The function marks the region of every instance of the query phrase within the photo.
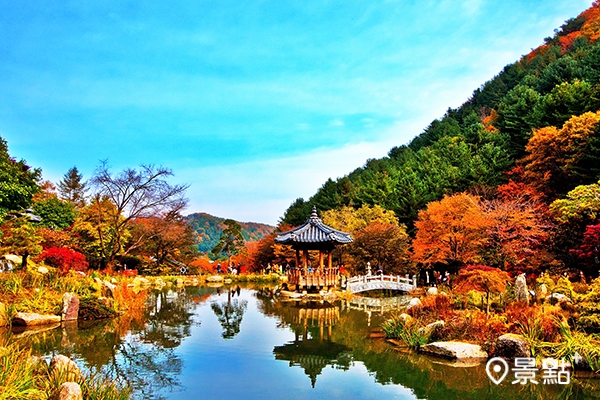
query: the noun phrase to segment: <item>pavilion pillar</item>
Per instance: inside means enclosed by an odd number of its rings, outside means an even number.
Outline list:
[[[328,258],[327,256],[328,262],[328,268],[332,268],[332,256],[333,250],[329,250],[328,253]]]
[[[324,255],[322,250],[319,250],[319,266],[320,268],[324,268]]]
[[[297,247],[295,250],[295,268],[300,268],[300,251]]]
[[[309,250],[305,249],[303,251],[303,266],[305,270],[305,274],[307,273],[308,263],[308,251]]]

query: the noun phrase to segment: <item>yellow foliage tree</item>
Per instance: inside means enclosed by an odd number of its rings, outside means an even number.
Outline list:
[[[524,176],[534,187],[548,194],[565,192],[579,184],[591,183],[595,181],[597,174],[600,170],[597,151],[594,151],[600,141],[597,131],[597,127],[600,122],[600,111],[585,113],[579,116],[574,116],[567,121],[561,129],[551,126],[535,130],[526,147],[528,154],[523,160],[525,164]]]
[[[122,249],[131,235],[129,228],[118,237],[111,225],[114,215],[117,213],[115,204],[106,197],[96,197],[80,212],[73,225],[73,230],[78,240],[78,247],[83,251],[91,265],[95,267],[104,268],[108,266],[106,262],[109,254],[113,253],[118,254],[116,249]]]
[[[393,272],[401,271],[406,272],[409,267],[407,254],[408,248],[408,237],[405,226],[399,224],[394,212],[378,205],[372,206],[364,205],[358,209],[350,207],[344,207],[338,210],[334,209],[326,211],[321,215],[324,223],[334,228],[351,234],[355,238],[355,242],[340,249],[338,262],[343,264],[351,274],[357,273],[364,269],[367,262],[386,267],[386,271]]]
[[[322,213],[322,219],[324,223],[336,229],[353,234],[366,227],[373,222],[388,224],[399,226],[398,221],[393,211],[385,209],[378,205],[372,206],[364,205],[358,209],[346,206],[338,210],[334,209],[329,210]]]

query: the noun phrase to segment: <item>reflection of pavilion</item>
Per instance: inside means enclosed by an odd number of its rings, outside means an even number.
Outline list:
[[[295,334],[295,341],[274,348],[275,358],[279,360],[287,360],[291,366],[300,366],[310,378],[312,386],[315,386],[316,378],[327,365],[336,365],[343,368],[347,368],[351,358],[349,349],[345,346],[331,341],[332,328],[339,319],[339,308],[331,305],[311,306],[307,304],[300,304],[294,307],[284,307],[280,311],[285,322],[291,326]]]
[[[353,240],[350,234],[336,230],[324,224],[317,214],[316,207],[314,207],[311,216],[304,224],[289,231],[281,233],[274,239],[278,243],[291,245],[296,252],[295,267],[287,271],[289,286],[295,289],[308,289],[313,288],[318,289],[335,287],[338,283],[338,268],[333,268],[332,256],[333,250],[336,246],[351,243]],[[314,266],[310,264],[309,255],[309,250],[319,250],[318,265]],[[325,257],[327,257],[327,265],[325,265]]]

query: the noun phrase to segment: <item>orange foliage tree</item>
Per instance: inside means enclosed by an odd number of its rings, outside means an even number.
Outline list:
[[[201,255],[188,264],[193,273],[208,273],[212,274],[216,273],[216,266],[217,264],[210,260],[208,256],[204,255]]]
[[[587,112],[579,116],[574,116],[566,122],[561,129],[551,126],[534,130],[533,135],[526,146],[526,150],[529,154],[523,159],[525,166],[525,177],[533,186],[547,194],[564,193],[579,184],[586,184],[593,183],[600,172],[600,155],[597,150],[600,138],[597,132],[600,121],[600,111],[595,113]]]
[[[597,40],[600,36],[600,2],[595,1],[589,9],[580,14],[585,18],[585,22],[581,29],[581,34],[593,40]]]
[[[278,226],[274,232],[266,236],[262,239],[248,246],[248,253],[247,262],[251,271],[259,271],[267,267],[268,264],[277,264],[285,266],[287,264],[293,264],[295,259],[295,252],[290,246],[278,244],[274,240],[278,233],[287,231],[293,228],[290,225],[283,223]]]
[[[483,207],[488,216],[490,223],[486,230],[487,240],[482,254],[488,264],[499,267],[504,270],[516,270],[524,272],[535,272],[543,262],[549,262],[552,258],[545,249],[554,225],[551,220],[548,208],[545,204],[539,200],[539,195],[533,190],[525,185],[518,184],[512,182],[499,189],[500,195],[498,199],[483,202]]]
[[[445,196],[442,200],[430,202],[425,210],[419,211],[418,219],[415,223],[416,235],[413,242],[412,261],[430,267],[437,263],[444,264],[448,266],[460,266],[467,263],[478,262],[482,248],[487,242],[486,230],[490,227],[491,223],[488,217],[482,208],[479,197],[464,193],[460,193],[450,196]]]
[[[131,236],[126,246],[128,253],[142,256],[152,260],[153,272],[172,272],[180,269],[182,263],[191,261],[195,257],[197,250],[195,236],[192,227],[177,213],[148,218],[138,218],[133,226]]]
[[[490,294],[502,294],[506,289],[506,285],[510,280],[510,276],[505,272],[499,269],[481,265],[470,265],[465,268],[461,269],[457,278],[455,290],[458,293],[466,293],[472,290],[485,293],[486,301],[486,314],[489,314],[490,304]]]

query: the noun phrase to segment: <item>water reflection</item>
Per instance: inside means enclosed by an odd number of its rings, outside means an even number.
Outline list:
[[[273,315],[281,320],[279,325],[295,331],[295,341],[274,348],[276,360],[288,360],[290,367],[302,367],[311,380],[311,386],[315,386],[317,377],[327,365],[345,370],[361,362],[380,385],[397,385],[410,389],[417,399],[459,399],[463,400],[487,398],[500,399],[577,399],[600,398],[600,383],[595,375],[578,372],[571,385],[530,385],[526,386],[505,384],[497,386],[490,381],[485,372],[485,363],[475,361],[459,362],[435,358],[391,346],[387,341],[368,339],[373,327],[378,327],[389,314],[389,310],[397,311],[398,307],[407,303],[405,299],[377,301],[361,298],[352,301],[300,303],[280,301],[268,291],[257,291],[257,297],[261,302],[261,311],[268,315]]]
[[[73,358],[82,366],[101,371],[132,385],[138,399],[243,398],[269,398],[304,399],[308,397],[354,399],[393,397],[412,399],[545,399],[549,398],[576,399],[600,398],[599,379],[578,373],[568,386],[552,385],[514,385],[504,382],[498,387],[487,378],[483,364],[459,364],[399,350],[382,339],[369,339],[370,333],[389,315],[384,307],[346,302],[285,302],[273,295],[272,288],[191,288],[148,293],[148,307],[138,313],[129,313],[119,318],[91,323],[67,324],[35,334],[27,331],[14,336],[15,340],[31,344],[36,352],[47,357],[61,353]]]
[[[289,361],[289,366],[300,366],[310,378],[312,388],[314,387],[318,376],[327,365],[343,369],[348,369],[352,358],[352,354],[349,348],[345,346],[332,341],[332,328],[339,318],[339,307],[328,303],[312,303],[294,303],[287,307],[280,308],[283,321],[294,331],[294,341],[280,346],[275,346],[273,351],[276,359]]]
[[[215,301],[211,302],[211,307],[219,322],[223,328],[222,337],[225,339],[231,339],[240,332],[240,326],[247,307],[247,300],[233,299],[236,294],[240,297],[241,289],[238,285],[236,289],[227,288],[227,301],[223,302],[219,302]]]
[[[201,324],[192,319],[193,314],[190,310],[198,303],[198,296],[188,296],[183,289],[177,290],[165,290],[148,293],[147,306],[141,313],[130,312],[118,318],[98,321],[75,321],[63,324],[57,329],[38,331],[34,334],[30,331],[13,331],[13,339],[31,344],[35,352],[49,358],[56,354],[65,354],[92,371],[104,373],[116,380],[131,385],[142,399],[163,399],[167,397],[154,395],[164,390],[171,392],[181,388],[180,377],[184,360],[174,351],[185,338],[191,336],[190,328]]]

